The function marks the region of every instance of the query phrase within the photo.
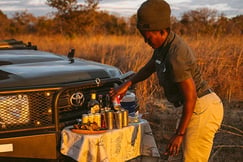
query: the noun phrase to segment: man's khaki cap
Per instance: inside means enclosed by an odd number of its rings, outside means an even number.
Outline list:
[[[170,27],[170,18],[171,10],[169,4],[163,0],[147,0],[141,5],[137,12],[137,28],[140,30],[162,30]]]

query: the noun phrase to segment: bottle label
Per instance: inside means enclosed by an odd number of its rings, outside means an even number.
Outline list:
[[[120,110],[121,108],[120,100],[120,96],[119,96],[115,97],[115,99],[113,101],[113,106],[115,110]]]

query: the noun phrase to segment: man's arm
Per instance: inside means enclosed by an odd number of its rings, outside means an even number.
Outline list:
[[[177,130],[177,134],[182,135],[184,134],[189,123],[194,110],[195,104],[196,104],[197,94],[195,84],[192,78],[190,78],[184,81],[179,83],[181,89],[184,97],[184,102],[182,115],[181,120],[179,126]]]
[[[155,72],[155,64],[153,59],[150,59],[147,64],[136,73],[130,80],[132,83],[133,84],[135,84],[142,81],[146,79],[150,76],[151,76],[152,73]]]
[[[178,154],[182,140],[187,128],[192,116],[196,102],[197,98],[197,96],[195,84],[192,78],[190,78],[186,80],[179,83],[178,83],[180,87],[184,97],[184,102],[182,116],[180,121],[179,126],[175,135],[171,138],[170,142],[167,147],[167,152],[164,154],[176,155]]]
[[[137,83],[142,81],[146,79],[154,72],[155,72],[155,67],[154,60],[151,58],[146,65],[137,72],[132,78],[125,82],[123,84],[116,88],[111,90],[110,93],[112,97],[113,98],[119,95],[120,95],[122,98],[130,86]]]

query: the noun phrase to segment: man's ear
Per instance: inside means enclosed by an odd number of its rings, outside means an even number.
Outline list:
[[[163,35],[167,33],[166,29],[162,29],[164,30],[160,30],[160,34]]]

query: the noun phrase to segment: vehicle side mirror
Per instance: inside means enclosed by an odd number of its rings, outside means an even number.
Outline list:
[[[72,48],[69,52],[68,54],[68,58],[71,64],[72,63],[74,62],[74,61],[73,57],[74,59],[75,49]]]
[[[120,79],[124,81],[135,75],[135,72],[133,71],[129,71],[121,75]]]

